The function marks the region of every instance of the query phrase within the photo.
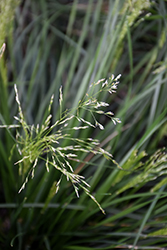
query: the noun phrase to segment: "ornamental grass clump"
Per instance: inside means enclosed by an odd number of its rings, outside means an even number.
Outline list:
[[[58,192],[63,175],[71,183],[78,198],[79,196],[79,188],[81,188],[99,207],[104,214],[104,211],[93,195],[91,195],[88,188],[91,186],[86,182],[84,176],[75,173],[73,167],[73,162],[81,162],[79,155],[92,152],[95,155],[103,156],[109,160],[113,161],[114,164],[118,164],[112,159],[112,154],[100,147],[100,144],[98,140],[91,138],[80,138],[76,137],[74,131],[81,130],[85,130],[91,127],[96,129],[97,127],[103,131],[104,127],[98,120],[98,115],[104,115],[110,118],[114,124],[122,122],[119,119],[114,117],[114,113],[110,111],[105,112],[105,108],[109,106],[108,103],[98,100],[99,93],[106,92],[111,93],[109,94],[115,93],[119,82],[120,74],[115,78],[113,74],[110,79],[102,79],[97,82],[90,85],[87,92],[81,101],[79,101],[78,106],[69,110],[61,111],[63,99],[62,86],[60,89],[59,101],[60,113],[60,119],[52,124],[52,119],[51,110],[54,98],[54,96],[52,95],[47,112],[46,118],[42,125],[28,125],[23,114],[16,84],[14,88],[16,96],[16,101],[18,105],[18,116],[14,117],[19,124],[14,126],[17,127],[16,138],[16,143],[13,149],[16,147],[21,157],[21,159],[16,162],[15,165],[19,165],[19,173],[24,177],[24,181],[19,191],[20,192],[24,189],[26,184],[29,180],[29,178],[33,178],[39,161],[45,161],[46,170],[49,172],[50,168],[53,167],[61,173],[60,178],[56,183],[56,188],[55,193]],[[87,120],[82,118],[80,115],[81,110],[91,113],[92,121]],[[70,120],[76,119],[78,126],[70,127]],[[61,147],[61,145],[64,140],[69,144]]]

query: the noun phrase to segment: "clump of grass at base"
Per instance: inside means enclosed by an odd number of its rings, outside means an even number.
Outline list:
[[[72,161],[80,162],[80,158],[78,157],[78,153],[92,153],[95,155],[101,155],[117,164],[112,158],[112,154],[100,147],[98,140],[91,138],[79,138],[71,136],[72,131],[88,129],[90,127],[96,128],[97,127],[102,130],[104,129],[103,125],[98,122],[97,116],[104,115],[110,118],[115,125],[121,122],[119,119],[114,117],[114,113],[110,111],[105,112],[103,109],[110,104],[97,99],[99,92],[109,92],[110,94],[115,93],[119,82],[120,74],[115,78],[113,74],[108,80],[102,79],[97,82],[90,85],[88,91],[85,95],[82,100],[80,100],[77,107],[70,110],[67,110],[62,113],[60,109],[60,119],[53,124],[51,124],[51,109],[53,102],[54,96],[51,97],[50,103],[48,109],[48,114],[42,125],[37,124],[37,126],[27,124],[23,114],[16,85],[14,86],[19,112],[19,116],[15,116],[15,118],[20,124],[20,130],[17,130],[16,137],[17,142],[14,147],[16,146],[22,158],[14,164],[19,164],[20,174],[24,176],[25,180],[19,191],[20,192],[23,190],[30,177],[34,179],[35,171],[40,160],[45,161],[46,170],[49,172],[50,167],[53,167],[61,173],[60,179],[57,182],[55,191],[57,194],[63,176],[65,176],[67,180],[71,182],[74,188],[77,197],[79,197],[79,188],[83,189],[86,194],[96,203],[103,213],[105,212],[93,195],[90,194],[88,187],[90,187],[83,176],[74,173]],[[90,112],[93,122],[84,119],[80,116],[80,112],[83,108],[86,112]],[[60,88],[60,93],[59,104],[61,110],[63,98],[62,88]],[[70,121],[77,118],[78,126],[70,127]],[[64,140],[69,141],[69,145],[61,147],[61,141]],[[56,128],[56,132],[52,131]]]

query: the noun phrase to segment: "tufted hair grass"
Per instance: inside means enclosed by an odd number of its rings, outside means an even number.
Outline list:
[[[74,1],[69,4],[62,4],[66,1],[26,1],[16,10],[14,36],[9,35],[6,39],[7,48],[5,56],[1,57],[0,92],[0,119],[1,123],[0,136],[0,154],[1,164],[0,173],[1,201],[0,206],[3,216],[1,225],[0,247],[7,249],[11,246],[17,249],[75,249],[79,250],[98,249],[164,249],[166,245],[166,178],[167,168],[166,147],[167,115],[166,34],[166,16],[167,10],[165,1],[124,1],[120,0],[114,1]],[[117,94],[111,94],[117,86],[112,75],[122,75]],[[114,114],[121,119],[121,123],[115,118]]]

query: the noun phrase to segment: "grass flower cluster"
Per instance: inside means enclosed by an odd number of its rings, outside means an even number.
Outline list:
[[[110,79],[102,79],[97,82],[90,85],[88,91],[82,100],[80,100],[77,107],[66,111],[60,114],[60,119],[53,124],[51,124],[52,117],[51,112],[54,97],[52,94],[48,109],[48,114],[42,125],[37,124],[36,126],[32,125],[28,125],[24,117],[19,98],[18,90],[16,84],[14,86],[16,97],[16,101],[18,105],[19,115],[14,117],[19,122],[18,127],[20,125],[21,129],[17,129],[16,138],[16,146],[21,157],[21,159],[14,164],[19,164],[20,172],[25,177],[25,181],[19,191],[20,192],[23,190],[30,177],[33,178],[39,161],[42,160],[45,162],[46,169],[49,173],[50,166],[61,172],[61,178],[57,181],[55,193],[57,193],[63,176],[65,176],[67,180],[71,182],[74,188],[77,197],[79,197],[79,188],[83,189],[88,196],[93,199],[102,211],[104,214],[104,211],[93,195],[91,195],[88,188],[91,186],[84,180],[84,176],[79,175],[74,172],[72,161],[80,162],[78,154],[82,152],[87,154],[91,152],[95,155],[100,155],[116,163],[112,158],[112,154],[100,147],[100,144],[98,140],[91,138],[79,138],[70,136],[72,131],[89,129],[87,128],[92,127],[94,128],[99,127],[102,131],[105,127],[98,122],[96,116],[104,115],[110,118],[114,124],[122,122],[118,118],[114,118],[113,112],[109,111],[105,112],[104,108],[109,107],[108,103],[98,100],[99,93],[106,92],[110,94],[115,93],[119,82],[120,74],[115,78],[113,74]],[[83,119],[80,115],[80,110],[85,110],[86,112],[90,112],[93,122]],[[78,126],[70,127],[70,121],[75,118],[78,122]],[[62,88],[60,88],[60,93],[59,104],[61,109],[63,99]],[[61,142],[64,140],[68,141],[69,145],[61,147]]]
[[[0,44],[4,41],[7,34],[11,33],[13,28],[12,27],[12,20],[13,22],[15,8],[19,5],[20,1],[21,0],[7,0],[5,1],[0,1],[0,33],[1,35],[0,40]]]

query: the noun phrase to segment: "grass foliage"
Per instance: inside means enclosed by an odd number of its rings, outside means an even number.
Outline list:
[[[31,1],[27,0],[22,2],[15,12],[13,33],[9,32],[1,43],[0,58],[0,147],[1,166],[0,171],[0,246],[4,249],[60,249],[82,250],[95,249],[166,249],[167,241],[166,216],[167,178],[167,153],[166,149],[167,127],[167,76],[166,72],[167,64],[166,45],[167,4],[165,0],[157,1],[124,1],[120,0],[112,1],[77,1]],[[117,90],[120,75],[121,81]]]

